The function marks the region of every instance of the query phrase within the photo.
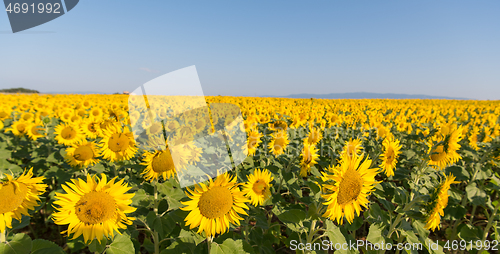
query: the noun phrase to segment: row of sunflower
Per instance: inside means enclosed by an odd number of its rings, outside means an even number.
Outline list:
[[[117,95],[0,95],[0,248],[0,253],[78,253],[82,252],[133,253],[272,253],[307,252],[326,253],[333,250],[356,253],[402,252],[399,250],[376,250],[365,245],[350,251],[339,250],[336,244],[364,241],[384,246],[408,243],[422,248],[404,251],[415,253],[441,253],[445,251],[464,251],[471,253],[494,251],[500,239],[498,220],[500,181],[498,166],[500,158],[499,142],[500,130],[498,101],[408,100],[333,100],[231,97],[206,97],[210,105],[237,105],[219,109],[190,110],[178,99],[166,98],[141,104],[140,98]],[[213,137],[243,150],[249,156],[240,164],[228,169],[218,159],[221,152],[196,139],[214,134],[217,129],[225,128]],[[183,188],[178,178],[195,167],[209,164],[221,167],[218,173],[197,184]],[[241,130],[248,136],[244,143],[233,137],[230,123],[239,117],[240,111],[244,121]],[[231,161],[237,161],[233,150]]]

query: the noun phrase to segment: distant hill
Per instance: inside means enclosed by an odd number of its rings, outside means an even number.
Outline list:
[[[30,89],[22,88],[21,87],[17,88],[1,89],[0,88],[0,92],[3,93],[39,93],[39,91]]]
[[[404,94],[384,93],[376,93],[358,92],[353,93],[341,93],[319,94],[294,94],[286,96],[259,96],[262,97],[270,97],[293,98],[306,98],[329,99],[448,99],[465,100],[469,100],[466,98],[462,98],[441,96],[419,95]]]

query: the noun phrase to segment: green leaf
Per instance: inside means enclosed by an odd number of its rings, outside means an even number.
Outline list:
[[[33,242],[32,250],[32,254],[65,254],[64,250],[56,244],[53,242],[41,239],[35,239]]]
[[[180,202],[182,198],[186,197],[185,193],[182,190],[177,182],[172,178],[167,181],[163,183],[157,183],[158,185],[158,191],[162,194],[164,194],[169,206],[169,210],[173,210],[183,206]]]
[[[106,249],[107,239],[105,238],[100,241],[100,242],[96,239],[95,239],[90,243],[88,247],[91,252],[97,252],[101,253]]]
[[[466,189],[467,197],[469,201],[476,205],[480,205],[485,203],[487,198],[487,194],[482,190],[478,188],[475,182],[474,182],[470,184],[466,187]]]
[[[159,234],[160,238],[163,238],[164,236],[163,229],[162,225],[161,218],[154,213],[156,212],[150,211],[147,216],[146,219],[146,221],[149,227]]]
[[[106,251],[107,254],[135,254],[135,249],[133,243],[128,235],[122,234],[124,235],[117,235]]]
[[[298,223],[302,221],[306,218],[306,213],[302,210],[296,209],[292,209],[290,210],[285,212],[279,215],[278,214],[278,218],[283,222],[296,223]]]
[[[27,235],[21,233],[15,235],[12,240],[6,243],[0,243],[0,253],[3,254],[29,254],[32,248],[32,242],[31,238]]]
[[[211,245],[210,253],[213,254],[231,254],[250,253],[254,253],[253,249],[249,246],[245,246],[242,240],[241,239],[235,240],[228,238],[221,244],[214,242]]]
[[[469,224],[465,224],[460,230],[460,231],[458,234],[460,238],[466,241],[475,241],[480,239],[479,236],[482,235],[481,232],[481,230]]]
[[[456,178],[457,181],[464,181],[469,180],[470,176],[470,175],[464,167],[458,166],[451,166],[447,168],[446,169],[446,174],[452,173]]]
[[[346,243],[345,237],[340,230],[332,221],[327,219],[325,223],[326,225],[326,233],[330,241],[335,244],[338,243],[342,244],[345,243]]]
[[[371,242],[373,244],[377,243],[382,244],[380,243],[385,242],[385,238],[383,236],[383,232],[382,232],[385,227],[384,228],[383,224],[378,223],[374,223],[369,227],[369,231],[367,237],[367,241]]]

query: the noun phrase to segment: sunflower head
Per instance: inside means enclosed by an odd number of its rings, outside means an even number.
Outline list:
[[[153,152],[146,151],[143,156],[144,156],[144,161],[141,165],[147,165],[146,169],[141,173],[147,181],[151,181],[157,179],[161,176],[166,180],[175,176],[179,170],[183,168],[188,164],[188,160],[192,154],[185,150],[183,146],[175,146],[172,150],[168,147],[163,150],[157,150]]]
[[[375,177],[378,172],[378,168],[369,168],[372,161],[368,158],[363,160],[364,156],[358,156],[356,155],[352,158],[348,158],[348,154],[343,156],[347,158],[342,159],[340,165],[331,169],[333,176],[328,173],[323,173],[323,179],[328,181],[322,187],[328,192],[322,196],[327,201],[323,204],[328,205],[327,210],[323,216],[335,220],[342,225],[344,216],[349,223],[353,222],[355,212],[359,217],[362,207],[368,208],[368,197],[375,187],[379,182],[375,181]],[[334,183],[327,183],[332,180]]]
[[[66,151],[65,159],[71,166],[76,167],[82,167],[93,166],[100,161],[96,158],[99,157],[99,152],[97,149],[97,145],[93,142],[81,141],[81,142],[71,145],[71,147],[67,148]]]
[[[400,145],[398,140],[391,138],[386,138],[383,142],[384,149],[384,153],[381,156],[382,161],[381,168],[385,170],[385,174],[388,176],[393,176],[395,167],[396,167],[397,159],[400,153],[401,145]]]
[[[248,148],[248,153],[250,156],[255,155],[256,151],[257,148],[261,141],[262,134],[257,131],[259,130],[251,129],[248,134],[247,146]]]
[[[34,210],[38,204],[39,198],[45,191],[47,185],[42,183],[44,177],[33,177],[32,168],[30,168],[28,172],[25,172],[15,180],[11,175],[7,174],[5,179],[0,179],[0,232],[4,232],[6,228],[12,228],[12,219],[21,220],[23,214],[29,216],[28,210]]]
[[[57,205],[57,212],[53,214],[53,219],[56,224],[61,225],[68,225],[68,230],[63,232],[69,235],[73,234],[73,240],[83,234],[85,243],[96,239],[100,242],[105,237],[113,237],[115,232],[119,232],[119,229],[125,229],[127,225],[131,225],[134,218],[126,215],[133,212],[137,209],[129,206],[132,202],[131,198],[136,194],[125,193],[131,189],[123,180],[116,182],[116,177],[107,182],[107,176],[101,173],[101,178],[88,174],[86,181],[79,179],[78,180],[72,179],[70,184],[69,182],[62,186],[66,193],[56,193],[54,205]]]
[[[308,172],[310,172],[312,166],[315,165],[319,156],[317,152],[318,152],[318,149],[316,148],[314,143],[310,143],[306,141],[309,140],[306,138],[303,149],[301,154],[302,158],[300,164],[301,169],[300,174],[301,177],[306,177]]]
[[[283,154],[286,149],[286,148],[289,143],[288,134],[284,131],[278,131],[270,136],[274,137],[273,138],[269,144],[268,146],[271,152],[276,156]]]
[[[445,180],[439,184],[432,196],[431,199],[432,200],[429,207],[429,216],[426,221],[426,225],[425,228],[433,231],[440,228],[440,217],[444,215],[444,210],[448,203],[448,198],[449,196],[448,191],[452,184],[460,183],[459,181],[455,181],[455,176],[451,175],[445,176]]]
[[[244,184],[243,188],[243,192],[250,200],[253,206],[263,205],[265,201],[269,199],[271,195],[270,187],[273,186],[269,183],[274,180],[270,172],[266,169],[262,170],[258,169],[255,169],[252,175],[248,175],[248,182]]]
[[[243,194],[236,183],[236,177],[232,177],[227,173],[218,176],[214,181],[210,179],[208,184],[201,183],[192,190],[188,188],[186,193],[191,200],[184,202],[180,202],[186,206],[180,209],[189,212],[185,219],[186,225],[192,229],[199,226],[198,233],[205,232],[206,237],[209,237],[224,233],[229,229],[229,223],[240,225],[240,221],[244,219],[239,214],[248,215],[244,209],[249,209],[245,203],[249,201]]]
[[[79,127],[75,125],[66,123],[62,123],[56,127],[54,131],[56,135],[55,139],[61,144],[68,146],[79,142],[85,138],[85,134],[83,134]]]

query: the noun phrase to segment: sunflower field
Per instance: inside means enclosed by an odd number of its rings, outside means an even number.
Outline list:
[[[0,254],[117,253],[399,253],[497,253],[500,246],[500,168],[500,102],[465,100],[336,100],[234,97],[206,97],[207,110],[183,112],[174,101],[165,101],[142,107],[127,95],[50,95],[0,94]],[[217,110],[226,117],[218,117],[211,105],[233,105]],[[220,140],[221,147],[209,146],[211,140]],[[244,139],[233,138],[233,131],[243,133]],[[216,175],[205,171],[206,165],[216,169]],[[241,125],[230,125],[238,116],[242,121]],[[219,160],[222,153],[230,154],[230,159]],[[150,121],[159,117],[166,121]]]

